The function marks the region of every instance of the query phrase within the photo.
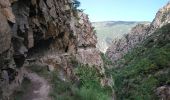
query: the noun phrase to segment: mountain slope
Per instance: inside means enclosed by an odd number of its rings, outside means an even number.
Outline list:
[[[108,48],[106,53],[108,57],[112,60],[113,63],[125,55],[125,54],[136,46],[144,40],[145,40],[145,38],[149,36],[153,33],[159,28],[167,24],[168,23],[170,23],[170,2],[162,8],[157,12],[155,17],[151,23],[149,24],[140,24],[136,26],[133,28],[132,29],[129,33],[125,35],[121,38],[117,40],[114,40],[114,41],[110,47]]]
[[[151,24],[146,25],[142,24],[140,24],[134,27],[129,34],[124,35],[121,39],[117,40],[115,40],[111,46],[107,51],[106,55],[109,57],[113,64],[112,65],[110,69],[107,69],[108,73],[112,74],[115,83],[114,87],[115,93],[116,91],[117,100],[170,100],[170,45],[170,10],[170,3],[166,5],[157,12],[156,16]]]
[[[113,40],[116,39],[118,39],[122,37],[122,36],[130,31],[132,27],[136,26],[137,24],[144,23],[149,23],[147,22],[143,22],[127,21],[106,21],[104,22],[93,22],[92,24],[95,28],[97,35],[96,33],[98,40],[97,47],[100,51],[105,52],[106,52],[106,49],[111,45]]]
[[[169,100],[170,98],[170,61],[170,24],[169,24],[159,29],[145,40],[144,41],[144,42],[130,52],[125,55],[122,59],[118,61],[112,70],[113,77],[115,82],[115,89],[117,96],[117,100],[125,100],[123,99],[130,100],[158,100],[158,96],[160,100]]]

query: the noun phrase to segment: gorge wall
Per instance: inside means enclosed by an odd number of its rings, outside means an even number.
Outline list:
[[[97,47],[101,52],[105,53],[108,47],[110,47],[111,43],[112,45],[112,40],[117,39],[123,38],[122,37],[123,35],[129,33],[132,28],[138,24],[148,23],[150,22],[146,22],[130,21],[104,21],[102,22],[94,22],[91,24],[95,27],[98,43],[97,42]]]
[[[107,49],[106,55],[110,58],[113,63],[124,56],[124,55],[132,49],[139,44],[145,39],[149,36],[159,28],[167,24],[168,23],[170,23],[170,1],[169,3],[159,10],[156,15],[153,21],[149,24],[139,24],[133,28],[132,28],[131,32],[127,33],[129,34],[124,35],[124,37],[120,39],[116,40],[114,40],[112,45]]]
[[[114,83],[114,88],[117,100],[136,100],[140,99],[145,100],[169,100],[170,98],[170,81],[169,83],[170,77],[170,42],[170,2],[158,11],[153,21],[149,24],[140,24],[133,28],[129,34],[124,35],[124,37],[118,40],[113,41],[113,43],[109,49],[108,49],[106,54],[110,59],[112,62],[107,61],[108,64],[112,64],[113,65],[109,67],[110,74],[111,72],[113,77]]]
[[[71,64],[71,60],[78,60],[78,62],[85,64],[94,65],[98,66],[96,68],[103,72],[104,70],[102,67],[103,63],[99,52],[96,48],[97,39],[94,31],[89,20],[88,21],[88,16],[76,8],[78,5],[75,0],[0,0],[0,49],[0,85],[0,100],[7,100],[12,93],[16,87],[20,85],[22,81],[22,77],[24,76],[22,69],[23,66],[28,66],[30,62],[34,62],[46,65],[52,70],[54,68],[62,69],[68,77],[73,77],[72,69],[73,65]]]

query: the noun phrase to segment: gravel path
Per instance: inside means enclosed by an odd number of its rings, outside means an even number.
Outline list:
[[[26,92],[23,97],[23,100],[52,100],[49,98],[50,86],[47,81],[47,80],[42,77],[41,77],[35,73],[26,72],[26,77],[31,81],[31,85],[30,86]]]

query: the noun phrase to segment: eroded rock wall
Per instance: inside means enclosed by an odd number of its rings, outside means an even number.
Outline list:
[[[108,48],[106,53],[109,58],[110,58],[113,63],[124,56],[124,54],[125,54],[130,50],[135,47],[138,43],[142,42],[146,37],[147,33],[149,30],[149,25],[140,24],[136,26],[131,30],[131,31],[129,34],[125,34],[121,39],[113,41],[113,44]]]
[[[35,63],[46,64],[50,70],[59,66],[59,68],[66,72],[62,72],[71,77],[72,79],[72,70],[74,66],[70,63],[72,58],[76,57],[75,58],[79,62],[85,64],[95,65],[101,68],[103,63],[100,56],[100,52],[96,49],[96,45],[97,41],[95,33],[88,18],[88,16],[79,10],[77,10],[75,4],[74,0],[0,0],[0,49],[0,80],[1,78],[0,87],[0,99],[9,100],[9,96],[14,88],[18,86],[22,80],[22,78],[17,78],[18,76],[23,77],[22,70],[21,70],[23,66],[26,66],[33,62]],[[10,86],[13,88],[9,94],[9,88],[2,88]]]

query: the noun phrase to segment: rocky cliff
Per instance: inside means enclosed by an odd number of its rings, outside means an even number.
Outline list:
[[[170,24],[167,24],[157,30],[149,36],[140,44],[136,47],[132,49],[122,57],[122,58],[115,62],[111,70],[112,75],[113,74],[115,85],[115,91],[117,99],[118,100],[123,100],[127,99],[132,100],[136,100],[140,99],[145,100],[169,100],[170,98],[170,69]]]
[[[133,28],[130,33],[125,35],[122,39],[116,40],[113,42],[112,46],[108,49],[106,54],[111,60],[113,65],[109,67],[109,71],[112,75],[114,82],[114,88],[117,100],[136,100],[140,99],[145,100],[169,100],[170,98],[170,63],[170,16],[170,7],[170,3],[167,4],[167,5],[162,8],[158,11],[154,20],[149,24],[140,24]],[[109,60],[106,62],[110,64]]]
[[[122,38],[123,35],[128,33],[128,31],[129,33],[131,29],[138,24],[148,23],[150,22],[146,22],[130,21],[104,21],[102,22],[94,22],[91,24],[95,27],[97,38],[98,36],[97,41],[98,39],[97,47],[101,52],[105,53],[108,47],[110,47],[110,44],[111,46],[113,40],[115,39],[119,39]]]
[[[73,65],[70,63],[72,59],[84,64],[95,65],[99,67],[97,67],[100,71],[102,68],[103,62],[99,54],[99,52],[96,48],[97,39],[94,31],[88,19],[88,16],[79,10],[76,9],[77,5],[75,0],[0,0],[0,49],[0,80],[1,78],[0,87],[0,98],[5,100],[9,99],[9,95],[11,95],[14,89],[21,83],[23,75],[22,70],[23,65],[28,67],[29,63],[35,62],[40,64],[47,65],[50,70],[52,70],[55,68],[62,69],[67,74],[65,75],[69,77],[73,76],[72,69]]]
[[[116,40],[114,40],[112,45],[108,48],[106,53],[109,58],[111,59],[113,63],[124,56],[124,55],[132,49],[139,44],[145,39],[149,36],[159,28],[167,24],[168,23],[170,23],[170,3],[169,3],[166,5],[157,12],[156,16],[152,22],[153,23],[147,24],[139,24],[133,28],[132,28],[131,32],[127,33],[129,34],[124,35],[124,37],[120,39]]]

